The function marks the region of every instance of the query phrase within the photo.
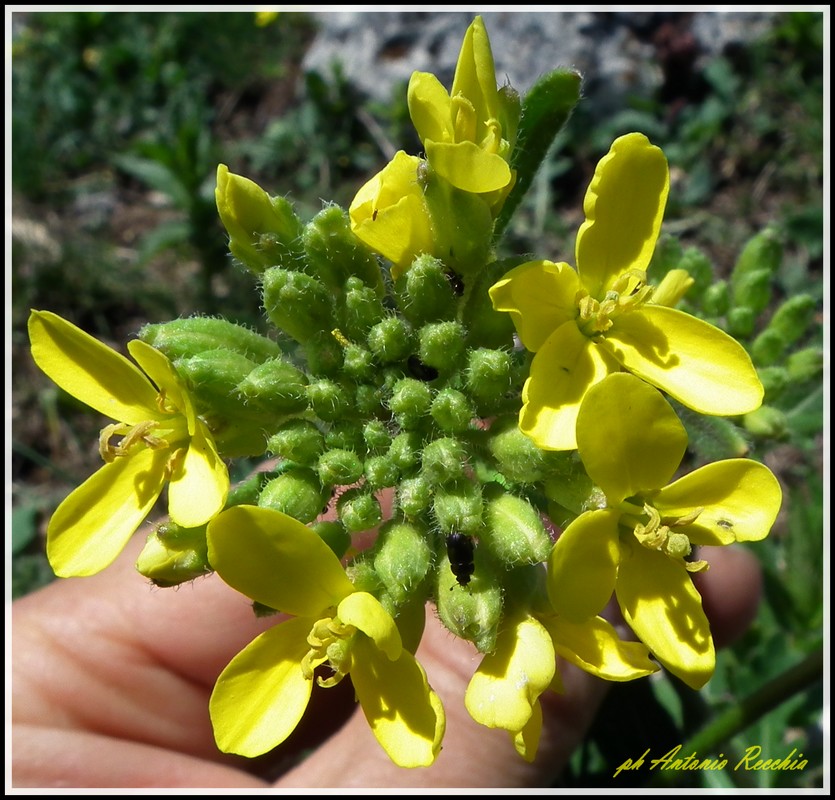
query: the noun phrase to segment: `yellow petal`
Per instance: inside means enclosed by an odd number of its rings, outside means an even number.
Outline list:
[[[576,424],[578,450],[589,477],[603,490],[613,506],[628,497],[662,487],[670,480],[679,466],[687,446],[687,434],[676,413],[658,390],[628,373],[616,373],[609,376],[589,389],[580,408]]]
[[[522,264],[509,272],[488,291],[496,311],[509,312],[523,345],[531,352],[536,352],[548,338],[564,323],[577,317],[576,296],[581,287],[577,273],[566,263],[557,264],[547,261],[536,261]]]
[[[225,582],[243,594],[272,608],[295,615],[314,616],[337,604],[354,590],[339,561],[322,539],[304,524],[283,513],[269,509],[240,505],[227,509],[209,523],[207,530],[209,562]]]
[[[437,142],[449,141],[453,140],[450,99],[449,94],[434,74],[423,72],[414,72],[409,82],[407,93],[407,99],[410,115],[421,142],[429,140]]]
[[[745,459],[730,459],[709,464],[696,470],[662,489],[652,500],[664,519],[682,517],[698,509],[703,509],[695,521],[682,530],[694,544],[709,545],[724,545],[736,541],[756,541],[765,538],[773,525],[781,506],[782,494],[779,482],[767,467],[757,462]]]
[[[350,675],[359,701],[373,734],[394,763],[402,767],[419,767],[432,765],[439,751],[445,728],[445,716],[439,699],[429,686],[423,668],[408,651],[403,650],[399,658],[393,661],[380,652],[370,640],[358,638],[354,647],[354,660]]]
[[[355,626],[374,642],[375,646],[391,660],[398,659],[403,649],[399,632],[392,617],[375,597],[365,592],[354,592],[343,599],[338,606],[337,615],[341,621],[346,624]]]
[[[736,340],[717,328],[680,310],[649,304],[637,311],[619,316],[601,344],[628,370],[663,390],[688,407],[703,414],[720,415],[744,414],[759,407],[763,396],[763,387],[746,351]]]
[[[195,417],[191,401],[184,389],[178,374],[170,360],[160,351],[140,340],[132,340],[127,346],[130,353],[144,371],[164,394],[166,405],[171,405],[187,417],[189,435],[193,433],[195,428]]]
[[[646,646],[640,643],[621,640],[613,626],[603,618],[596,617],[578,625],[558,617],[550,617],[543,620],[552,636],[557,654],[593,675],[607,680],[618,681],[633,680],[658,671],[658,666],[651,661]]]
[[[594,298],[601,299],[615,278],[630,269],[646,270],[652,256],[660,229],[669,190],[669,171],[664,153],[641,133],[630,133],[615,140],[606,156],[599,162],[584,201],[585,221],[579,229],[576,242],[576,264],[583,283]]]
[[[467,30],[460,51],[452,86],[451,96],[462,95],[471,102],[482,125],[491,119],[495,119],[498,114],[498,94],[495,69],[489,38],[482,18],[477,16]]]
[[[617,368],[617,364],[604,352],[581,333],[574,322],[566,322],[549,337],[536,354],[531,365],[530,373],[523,390],[524,405],[520,414],[519,428],[543,450],[572,450],[577,447],[575,426],[581,402],[587,390]]]
[[[531,716],[528,722],[520,731],[512,733],[513,744],[516,750],[527,762],[531,763],[535,759],[541,735],[543,720],[541,704],[538,701],[534,703]]]
[[[221,751],[249,757],[259,756],[271,750],[286,739],[293,731],[305,712],[311,693],[312,681],[305,678],[300,663],[309,648],[306,639],[315,620],[307,618],[297,618],[284,621],[260,635],[235,656],[218,677],[209,702],[209,709],[216,741]]]
[[[495,651],[485,656],[469,683],[465,695],[465,704],[470,715],[476,722],[491,728],[500,728],[514,732],[521,731],[530,721],[540,694],[550,686],[555,670],[555,656],[550,634],[539,621],[529,616],[517,616],[505,620],[497,640]]]
[[[134,424],[151,419],[159,419],[163,416],[156,406],[157,391],[146,377],[131,361],[61,317],[50,312],[32,310],[28,325],[33,359],[40,369],[61,388],[87,405],[116,421]]]
[[[168,450],[153,450],[146,448],[106,464],[72,492],[59,506],[49,521],[47,532],[47,554],[53,570],[60,577],[85,576],[97,573],[112,563],[150,512],[163,489]]]
[[[206,523],[223,509],[229,489],[229,479],[227,467],[218,454],[210,433],[202,421],[198,421],[196,430],[191,438],[183,463],[172,478],[169,487],[169,513],[173,521],[184,527],[197,527]]]
[[[500,155],[487,152],[474,143],[468,141],[456,143],[435,142],[428,140],[424,142],[427,159],[438,174],[454,186],[464,191],[479,194],[500,190],[509,184],[513,179],[509,165]]]
[[[564,530],[553,547],[548,560],[547,587],[549,598],[556,614],[575,622],[581,622],[600,613],[609,601],[614,591],[620,557],[619,540],[619,528],[620,512],[614,508],[584,512]]]
[[[622,559],[616,589],[617,598],[624,618],[640,639],[666,668],[693,689],[700,689],[712,676],[715,666],[715,652],[709,624],[702,608],[701,598],[682,562],[670,558],[661,552],[650,550],[635,542]]]

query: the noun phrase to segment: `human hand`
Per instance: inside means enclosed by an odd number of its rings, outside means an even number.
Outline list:
[[[12,613],[13,786],[18,787],[189,787],[251,789],[275,787],[539,787],[551,785],[586,734],[609,685],[565,663],[560,666],[567,692],[542,694],[544,725],[537,758],[529,764],[517,755],[505,730],[490,730],[472,721],[463,704],[464,691],[481,657],[469,642],[454,638],[430,613],[418,656],[446,709],[446,732],[443,749],[431,767],[405,770],[394,765],[377,743],[353,698],[350,681],[314,694],[306,716],[294,734],[274,752],[252,761],[220,753],[215,745],[208,713],[208,700],[216,678],[228,661],[257,634],[275,624],[275,618],[256,619],[248,601],[213,575],[173,589],[154,589],[133,568],[144,537],[138,536],[113,566],[94,577],[63,579],[13,603]],[[759,597],[760,575],[755,557],[747,550],[724,547],[703,549],[712,569],[697,578],[717,646],[743,632],[753,618]]]

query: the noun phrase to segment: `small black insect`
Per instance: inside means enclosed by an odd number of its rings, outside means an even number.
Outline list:
[[[452,270],[448,270],[445,274],[448,281],[455,294],[459,297],[464,294],[465,285],[460,275]]]
[[[440,375],[436,368],[426,364],[416,355],[412,353],[407,360],[409,371],[416,379],[426,382],[434,380]]]
[[[459,532],[454,532],[447,535],[446,539],[447,553],[450,564],[450,568],[459,585],[463,587],[469,583],[474,571],[474,540],[469,536]]]

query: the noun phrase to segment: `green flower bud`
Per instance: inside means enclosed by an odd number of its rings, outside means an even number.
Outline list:
[[[372,327],[383,320],[385,313],[383,306],[378,295],[373,288],[365,286],[356,279],[350,279],[346,285],[346,291],[344,300],[343,319],[344,330],[348,337],[359,339],[365,338]]]
[[[727,281],[723,280],[719,280],[707,287],[702,297],[702,307],[704,312],[707,316],[716,317],[725,316],[730,308],[730,290]]]
[[[275,267],[264,271],[262,288],[264,308],[271,322],[298,342],[305,343],[316,333],[329,332],[336,328],[333,313],[333,296],[321,282],[309,275]]]
[[[767,269],[760,269],[744,273],[732,279],[731,288],[732,303],[734,307],[729,313],[731,314],[742,309],[749,309],[755,318],[770,304],[772,292],[771,287],[772,273]]]
[[[465,332],[460,323],[449,321],[428,324],[422,327],[418,333],[419,345],[419,358],[425,364],[444,372],[451,372],[459,366],[463,358],[465,350]]]
[[[464,478],[437,489],[434,496],[433,505],[433,511],[435,518],[443,533],[457,532],[472,535],[481,530],[483,503],[480,485]]]
[[[384,589],[382,581],[373,566],[373,563],[368,553],[364,553],[361,557],[354,560],[347,566],[346,573],[357,591],[364,591],[377,597]]]
[[[355,380],[367,380],[373,376],[375,368],[373,357],[369,350],[361,346],[351,343],[344,347],[343,362],[343,368],[346,375]]]
[[[363,426],[361,422],[349,419],[337,419],[325,434],[325,443],[328,448],[352,450],[357,453],[365,453],[365,445],[363,435]]]
[[[444,265],[429,254],[423,254],[416,258],[407,272],[397,283],[399,305],[403,313],[413,324],[420,325],[427,322],[454,318],[458,303],[458,298]]]
[[[212,572],[208,560],[206,533],[206,524],[196,528],[184,528],[172,522],[158,526],[149,536],[136,564],[136,569],[159,587],[171,587]]]
[[[507,351],[482,348],[471,351],[468,360],[466,375],[466,385],[471,395],[482,412],[495,409],[500,407],[501,401],[513,387],[514,371],[511,355]]]
[[[383,363],[391,363],[405,359],[412,352],[413,346],[412,332],[407,323],[398,317],[390,316],[375,325],[369,331],[367,340],[370,351]]]
[[[789,371],[784,366],[772,366],[768,367],[757,368],[757,372],[764,389],[765,400],[768,401],[772,400],[780,395],[790,383]]]
[[[524,499],[500,490],[492,491],[485,503],[484,514],[485,527],[480,536],[481,545],[487,549],[496,561],[510,567],[547,561],[553,544],[538,512]]]
[[[508,479],[515,482],[530,484],[538,482],[544,475],[546,460],[545,454],[519,429],[516,416],[502,418],[492,424],[489,431],[488,446],[490,452],[493,456],[501,473]]]
[[[686,270],[693,280],[693,284],[690,291],[691,296],[700,297],[713,282],[713,267],[708,256],[696,247],[687,247],[682,254],[682,258],[677,267]]]
[[[307,379],[304,373],[282,357],[279,357],[258,365],[238,384],[237,391],[247,401],[263,409],[283,414],[301,411],[307,408],[308,403],[306,391]]]
[[[285,513],[304,523],[310,523],[323,513],[323,509],[329,500],[329,495],[323,488],[316,474],[309,468],[294,467],[268,482],[264,487],[258,500],[258,505]]]
[[[592,481],[587,474],[577,452],[555,452],[548,462],[549,474],[543,485],[546,497],[578,516],[583,512],[607,507],[605,495]]]
[[[344,556],[351,544],[351,537],[342,524],[336,521],[330,521],[323,520],[311,522],[309,526],[328,546],[340,560]]]
[[[351,450],[334,449],[323,453],[318,462],[317,469],[321,483],[326,486],[348,485],[357,482],[363,474],[363,466],[359,457]]]
[[[768,326],[767,330],[773,331],[776,335],[780,336],[786,347],[798,341],[809,329],[815,317],[817,302],[809,295],[802,294],[792,296],[783,302],[775,312]]]
[[[750,353],[754,364],[759,367],[764,367],[774,363],[779,360],[785,350],[786,344],[782,336],[775,330],[770,327],[768,327],[757,336],[752,343],[750,349]]]
[[[389,448],[392,442],[392,438],[387,426],[382,420],[372,419],[366,423],[363,429],[363,438],[367,447],[369,452],[382,452]]]
[[[335,375],[343,367],[344,351],[344,346],[334,334],[333,331],[319,331],[310,337],[303,346],[309,373],[317,375]]]
[[[780,267],[782,259],[782,246],[779,233],[773,228],[766,228],[747,241],[733,268],[731,278],[734,288],[744,275],[758,271],[764,271],[773,276]]]
[[[397,503],[399,508],[407,518],[415,518],[429,508],[433,495],[433,490],[429,481],[421,475],[404,479],[399,483],[397,491]]]
[[[375,257],[352,232],[348,213],[338,206],[332,205],[320,211],[304,229],[303,238],[304,249],[313,273],[333,290],[341,291],[347,279],[352,276],[356,276],[379,296],[383,295],[384,288],[380,266]]]
[[[257,366],[253,361],[232,350],[218,349],[205,352],[173,362],[176,370],[196,397],[201,410],[208,410],[226,416],[245,416],[259,413],[259,410],[250,410],[240,399],[237,387]]]
[[[461,319],[468,333],[468,341],[472,347],[500,348],[512,347],[515,328],[510,314],[496,311],[488,294],[489,288],[514,267],[522,263],[524,259],[508,259],[491,263],[476,275],[472,281],[472,288],[465,296]]]
[[[209,427],[221,457],[226,458],[259,457],[265,453],[268,435],[265,429],[265,420],[262,412],[249,419],[243,418],[232,418],[208,412],[204,409],[200,409]]]
[[[762,405],[757,409],[743,416],[743,425],[748,432],[756,436],[777,439],[783,438],[788,433],[788,422],[785,415],[781,410],[769,405]]]
[[[361,416],[366,418],[376,416],[383,413],[382,394],[380,388],[371,384],[359,384],[355,390],[355,401],[357,413]]]
[[[343,386],[331,380],[323,378],[309,384],[307,388],[307,397],[311,407],[316,415],[324,421],[334,421],[344,416],[351,408],[352,403],[349,391]]]
[[[727,316],[727,332],[732,336],[743,339],[750,337],[753,333],[756,323],[757,314],[749,307],[743,306],[731,308]]]
[[[378,539],[374,549],[373,566],[396,605],[401,605],[406,602],[426,576],[433,562],[434,554],[429,544],[429,533],[424,525],[402,520],[390,520],[381,527]]]
[[[232,255],[258,276],[267,268],[281,264],[289,265],[300,261],[303,257],[299,242],[303,227],[288,201],[281,197],[272,198],[254,182],[243,177],[230,173],[227,167],[221,164],[218,168],[215,195],[219,215],[230,237],[229,249]]]
[[[739,458],[748,454],[751,445],[739,425],[727,418],[700,414],[678,404],[676,408],[680,418],[686,429],[691,449],[705,460],[715,461],[730,458]]]
[[[804,381],[809,380],[817,376],[822,372],[823,366],[823,351],[817,347],[809,347],[794,352],[789,355],[786,361],[786,365],[791,381]]]
[[[405,474],[419,463],[423,446],[421,437],[417,432],[411,431],[404,431],[394,437],[391,444],[388,454],[393,463]]]
[[[230,350],[246,357],[257,364],[282,355],[281,349],[277,343],[247,328],[220,318],[204,317],[191,317],[163,323],[147,324],[141,328],[138,335],[141,340],[161,351],[172,361],[191,357],[206,351],[217,350]]]
[[[399,470],[390,457],[382,455],[377,455],[369,458],[365,461],[364,471],[368,485],[375,490],[393,486],[395,485],[399,477]]]
[[[502,617],[502,589],[493,566],[480,546],[474,548],[474,570],[470,581],[466,587],[459,586],[450,566],[449,559],[444,546],[439,554],[437,574],[436,607],[441,621],[447,629],[457,636],[473,642],[481,653],[488,653],[495,649],[498,627]]]
[[[430,414],[441,430],[451,433],[459,433],[467,430],[476,416],[475,408],[469,398],[460,391],[450,388],[444,388],[434,398],[430,407]]]
[[[337,511],[340,520],[348,531],[352,533],[369,530],[379,525],[382,519],[382,512],[379,502],[376,497],[364,488],[357,487],[346,491],[337,500]]]
[[[468,451],[464,444],[460,441],[451,437],[442,437],[427,444],[422,455],[422,467],[421,474],[428,480],[431,485],[440,485],[463,476],[468,458]]]
[[[432,393],[430,388],[422,381],[412,378],[402,378],[393,388],[393,392],[388,404],[396,419],[403,429],[417,426],[423,418],[428,415],[432,400]]]
[[[274,455],[305,466],[312,466],[324,449],[325,437],[315,424],[306,420],[294,419],[286,422],[268,439],[267,450]]]

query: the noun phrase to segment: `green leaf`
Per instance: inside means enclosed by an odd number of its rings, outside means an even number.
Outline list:
[[[574,71],[563,69],[547,73],[529,90],[524,99],[516,146],[511,161],[511,167],[517,171],[516,183],[507,198],[495,223],[494,238],[499,238],[531,184],[555,137],[566,122],[580,97],[581,75]]]

